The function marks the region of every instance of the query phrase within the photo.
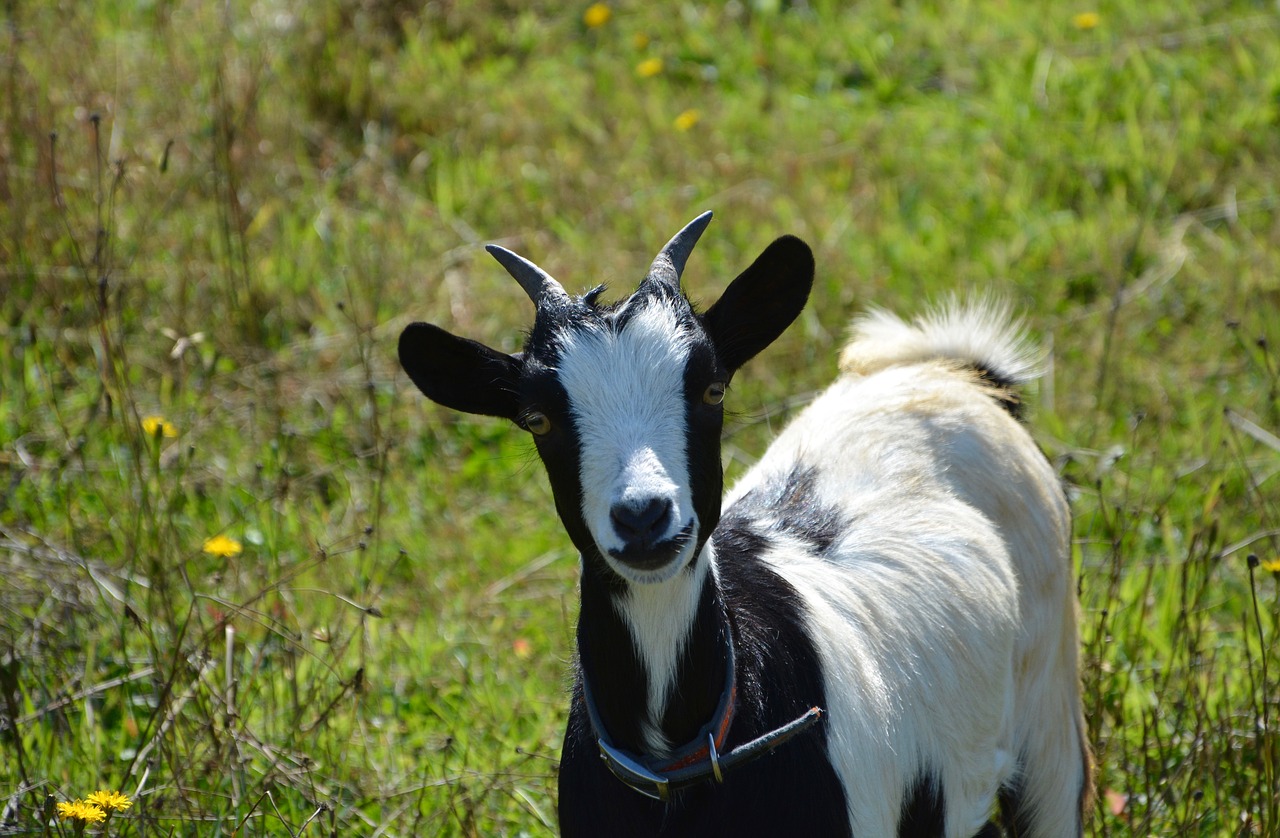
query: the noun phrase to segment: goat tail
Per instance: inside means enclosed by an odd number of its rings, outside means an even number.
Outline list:
[[[1017,418],[1021,418],[1021,388],[1041,375],[1045,353],[1028,338],[1024,322],[1014,315],[1006,300],[979,296],[968,299],[952,298],[908,322],[883,309],[872,309],[856,318],[852,323],[851,338],[840,355],[840,369],[846,374],[867,375],[892,366],[933,361],[949,362],[973,372],[992,390],[992,394]]]

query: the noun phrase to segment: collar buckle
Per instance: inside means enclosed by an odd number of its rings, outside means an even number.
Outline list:
[[[708,732],[708,738],[709,758],[712,769],[712,776],[717,783],[723,784],[724,780],[716,744],[714,735]]]

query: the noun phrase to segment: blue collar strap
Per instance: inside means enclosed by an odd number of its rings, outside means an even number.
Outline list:
[[[612,745],[602,723],[584,672],[582,676],[583,698],[602,758],[613,774],[629,787],[648,797],[667,802],[672,792],[709,780],[723,784],[725,773],[773,750],[817,723],[824,713],[816,705],[797,718],[725,753],[720,753],[728,738],[736,707],[736,661],[731,631],[726,624],[727,652],[727,682],[715,714],[692,741],[677,749],[670,757],[656,758],[633,754]]]

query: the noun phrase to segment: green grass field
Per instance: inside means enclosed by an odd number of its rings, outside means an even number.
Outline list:
[[[52,804],[115,788],[135,801],[97,830],[113,835],[543,835],[555,832],[555,778],[576,609],[576,563],[529,441],[506,424],[452,414],[426,403],[397,368],[394,343],[405,324],[421,318],[514,351],[532,315],[527,299],[479,245],[498,240],[535,259],[577,293],[605,280],[620,294],[640,279],[658,246],[702,209],[717,213],[685,276],[691,296],[709,300],[776,235],[793,232],[813,244],[819,274],[807,313],[735,381],[724,450],[731,479],[759,454],[785,417],[831,379],[848,318],[873,303],[909,314],[950,292],[989,291],[1010,297],[1051,352],[1051,371],[1030,399],[1033,432],[1070,486],[1074,508],[1087,718],[1098,765],[1093,835],[1280,836],[1280,6],[1263,0],[862,2],[588,3],[339,0],[335,3],[7,0],[0,69],[0,834],[75,835],[75,821],[48,823]]]

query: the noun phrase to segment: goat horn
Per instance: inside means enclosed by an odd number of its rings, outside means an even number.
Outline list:
[[[678,288],[685,265],[693,249],[712,217],[712,212],[708,211],[701,214],[691,221],[664,246],[653,262],[647,278],[663,282]]]
[[[508,272],[517,281],[537,307],[541,308],[545,302],[553,300],[568,300],[568,295],[560,283],[531,261],[507,249],[495,244],[489,244],[484,247]]]

